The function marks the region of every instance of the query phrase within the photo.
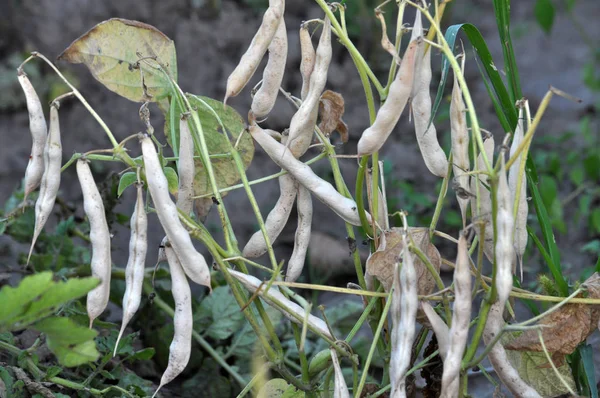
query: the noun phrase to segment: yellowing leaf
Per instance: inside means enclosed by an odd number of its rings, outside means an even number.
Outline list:
[[[369,274],[376,277],[383,285],[388,292],[393,282],[394,265],[400,261],[400,254],[403,248],[401,228],[393,228],[381,235],[381,242],[377,251],[370,256],[366,264],[367,270]],[[427,257],[438,273],[441,265],[441,257],[438,251],[429,239],[429,228],[422,228],[412,227],[408,229],[409,237],[414,243]],[[426,295],[432,293],[435,286],[435,280],[433,276],[429,271],[425,264],[415,257],[414,262],[415,269],[417,273],[418,295]]]
[[[142,76],[147,89],[147,93],[152,96],[152,101],[157,101],[165,97],[170,93],[171,87],[169,81],[164,72],[158,66],[162,65],[175,81],[177,78],[177,62],[174,42],[153,26],[141,22],[115,18],[100,23],[76,40],[57,58],[72,63],[84,63],[96,79],[112,91],[134,102],[141,102],[145,101],[142,83]]]
[[[523,380],[525,382],[535,389],[538,393],[544,397],[553,397],[570,392],[557,376],[553,369],[548,364],[547,357],[543,352],[521,351],[514,351],[506,350],[507,356],[511,364],[517,371]],[[557,369],[563,378],[572,389],[575,390],[575,385],[571,370],[567,363],[563,363],[561,366],[557,366]],[[505,343],[514,337],[507,335],[501,339]]]

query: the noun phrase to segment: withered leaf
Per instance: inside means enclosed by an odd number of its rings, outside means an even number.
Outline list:
[[[539,324],[548,326],[541,329],[544,342],[548,351],[552,354],[552,358],[559,364],[564,360],[564,356],[572,353],[577,347],[582,342],[597,328],[600,317],[600,305],[567,304],[556,311],[543,318]],[[539,338],[537,330],[528,330],[504,347],[510,350],[540,352],[543,351]],[[587,288],[589,298],[600,298],[600,274],[595,273],[583,283]],[[582,297],[581,293],[578,297]]]
[[[403,247],[402,238],[402,228],[393,228],[382,234],[378,250],[369,257],[366,264],[367,272],[378,279],[388,292],[393,282],[394,265],[401,261],[400,256]],[[407,229],[409,237],[414,243],[427,257],[438,273],[441,265],[441,257],[437,249],[429,240],[429,229],[420,227],[412,227]],[[418,292],[419,295],[426,295],[432,293],[435,286],[435,280],[424,263],[414,256],[414,266],[417,274]]]
[[[345,105],[343,96],[336,92],[327,89],[322,95],[319,104],[319,111],[320,119],[319,128],[325,135],[329,136],[333,131],[337,130],[341,137],[342,142],[346,143],[349,138],[347,125],[342,119],[345,109]]]

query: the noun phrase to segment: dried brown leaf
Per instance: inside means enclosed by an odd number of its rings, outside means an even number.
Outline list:
[[[322,95],[319,104],[319,111],[320,119],[319,128],[325,135],[329,136],[332,132],[337,130],[341,137],[342,142],[346,143],[349,138],[347,125],[342,119],[345,109],[345,104],[343,96],[336,92],[327,89]]]
[[[381,240],[378,250],[369,257],[366,264],[367,272],[378,279],[383,285],[388,292],[393,282],[394,265],[400,261],[400,254],[403,248],[402,239],[402,228],[393,228],[381,235]],[[441,257],[437,249],[429,240],[429,228],[412,227],[407,229],[409,237],[414,243],[427,257],[438,273],[441,265]],[[415,256],[414,264],[417,275],[418,291],[418,295],[426,295],[432,293],[435,286],[435,280],[424,263]]]
[[[551,354],[557,366],[564,360],[564,356],[572,353],[577,347],[582,342],[597,328],[600,317],[600,305],[567,304],[544,318],[538,323],[547,326],[542,329],[542,336],[547,349]],[[517,338],[504,346],[510,350],[539,352],[543,351],[538,335],[537,330],[530,330],[525,332]],[[600,274],[595,273],[583,283],[587,288],[588,298],[600,298]],[[578,297],[582,297],[581,293]]]

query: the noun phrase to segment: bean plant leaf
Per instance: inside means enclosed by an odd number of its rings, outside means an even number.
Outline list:
[[[221,286],[213,290],[211,294],[203,299],[197,312],[195,317],[201,324],[208,326],[206,333],[212,338],[223,340],[228,338],[233,334],[240,329],[244,321],[243,315],[228,286]]]
[[[144,93],[143,84],[147,89],[147,93],[152,96],[151,101],[159,101],[170,93],[171,85],[167,76],[161,67],[165,68],[174,80],[177,81],[177,66],[175,46],[173,41],[155,27],[141,22],[118,18],[114,18],[98,24],[71,44],[57,59],[73,63],[84,63],[96,79],[110,90],[134,102],[142,102],[146,100]]]
[[[547,349],[559,364],[564,362],[564,356],[570,354],[596,330],[600,316],[600,306],[583,304],[566,304],[542,319],[539,324],[547,326],[540,330]],[[543,352],[537,330],[530,330],[525,332],[516,339],[505,345],[508,350]],[[583,283],[587,287],[588,297],[593,298],[600,298],[600,274],[595,273]]]
[[[51,317],[38,322],[33,327],[46,335],[46,343],[48,347],[56,356],[60,364],[67,367],[75,367],[86,363],[95,361],[100,355],[96,348],[94,338],[98,334],[95,330],[79,325],[70,319],[62,317]]]
[[[134,172],[125,172],[121,177],[119,181],[117,192],[117,195],[120,197],[126,188],[133,184],[137,181],[137,174]]]
[[[383,285],[388,292],[392,285],[394,268],[395,264],[401,261],[400,254],[403,248],[401,228],[394,228],[385,232],[382,236],[380,245],[376,252],[371,255],[367,261],[366,266],[369,274],[376,277]],[[429,240],[429,229],[420,227],[412,227],[408,229],[408,234],[414,243],[427,257],[435,269],[437,273],[439,273],[441,262],[441,257],[437,249]],[[426,266],[422,261],[415,257],[414,260],[414,266],[417,273],[418,295],[426,295],[432,293],[435,286],[435,279]]]
[[[208,151],[211,156],[211,161],[217,184],[220,189],[228,187],[238,182],[241,178],[233,159],[229,154],[230,150],[229,140],[231,145],[235,145],[239,136],[245,129],[245,123],[239,113],[229,106],[224,106],[223,102],[206,97],[197,96],[188,94],[188,99],[199,116]],[[178,149],[179,135],[179,119],[182,111],[176,100],[171,106],[165,120],[165,132],[169,145]],[[194,191],[197,196],[213,193],[207,171],[199,157],[195,159],[196,173],[194,184]],[[244,133],[237,144],[237,148],[245,168],[249,167],[254,155],[254,143],[250,134]],[[190,118],[188,122],[194,135],[198,133]],[[199,156],[196,150],[195,156]],[[222,130],[224,126],[226,133]]]
[[[173,168],[169,167],[164,167],[163,170],[164,173],[168,183],[168,188],[170,193],[175,195],[178,191],[178,177],[176,172]]]
[[[261,388],[258,394],[258,398],[296,398],[303,397],[304,393],[298,390],[293,386],[289,384],[283,379],[278,378],[270,380]]]
[[[570,392],[557,376],[553,369],[548,364],[547,356],[543,352],[521,351],[513,351],[507,350],[507,356],[511,364],[517,371],[525,383],[529,385],[544,397],[554,397]],[[564,363],[557,367],[558,371],[572,389],[575,389],[575,383],[568,363]],[[514,338],[514,335],[507,335],[502,338],[502,342],[506,344]],[[518,331],[516,334],[522,333]]]
[[[342,142],[346,143],[349,138],[348,128],[346,123],[342,119],[345,109],[345,105],[343,96],[336,92],[327,89],[321,96],[319,104],[319,115],[320,119],[319,128],[326,136],[337,130],[341,137]]]

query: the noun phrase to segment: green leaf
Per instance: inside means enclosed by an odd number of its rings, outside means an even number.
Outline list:
[[[537,0],[534,9],[534,13],[537,21],[541,28],[548,34],[550,33],[554,21],[555,13],[555,8],[550,0]]]
[[[164,173],[168,183],[168,188],[170,193],[173,194],[177,194],[178,190],[178,177],[176,172],[173,168],[169,167],[164,167],[163,170]]]
[[[120,197],[126,188],[133,184],[137,181],[137,174],[134,172],[125,172],[121,177],[119,181],[117,192],[117,195]]]
[[[500,42],[502,46],[504,62],[504,71],[508,80],[508,85],[511,104],[515,104],[516,100],[522,98],[519,75],[514,52],[512,45],[512,40],[510,34],[510,0],[494,0],[493,2],[497,25],[498,33],[500,37]],[[516,127],[516,118],[514,122],[511,119],[511,126]]]
[[[600,155],[596,153],[586,157],[583,161],[583,163],[587,176],[591,179],[595,181],[600,181]]]
[[[0,397],[10,397],[9,393],[13,395],[13,386],[14,380],[12,376],[8,370],[4,367],[0,365]]]
[[[152,101],[157,101],[164,98],[170,93],[171,84],[164,72],[160,70],[159,63],[177,81],[177,62],[174,42],[156,28],[141,22],[117,18],[113,18],[98,24],[71,44],[58,58],[71,63],[84,63],[96,79],[110,90],[134,102],[141,102],[145,101],[142,85],[142,76]],[[140,62],[140,57],[146,58]]]
[[[153,357],[155,353],[155,349],[151,347],[150,347],[135,352],[135,353],[127,358],[127,360],[149,360]]]
[[[535,352],[506,350],[507,356],[510,362],[517,371],[523,380],[525,382],[535,389],[538,393],[544,397],[554,397],[570,391],[565,387],[549,364],[546,355],[542,352]],[[559,372],[571,388],[575,389],[575,382],[569,366],[566,362],[563,365],[557,368]],[[505,344],[521,332],[511,335],[507,335],[500,340]]]
[[[24,278],[16,288],[8,286],[3,287],[0,291],[0,317],[0,330],[5,328],[8,321],[24,312],[31,301],[38,299],[48,289],[53,285],[51,272],[42,272]]]
[[[598,398],[598,389],[595,387],[597,386],[595,369],[593,357],[593,347],[587,344],[583,344],[579,348],[580,355],[582,360],[586,378],[587,378],[587,385],[590,386],[590,396],[593,398]]]
[[[546,208],[549,208],[552,204],[557,198],[558,194],[558,188],[555,179],[549,176],[544,176],[540,181],[539,187],[539,191],[541,195],[543,201]]]
[[[583,183],[585,177],[585,173],[583,168],[578,166],[574,168],[569,172],[569,178],[570,180],[573,184],[578,186]]]
[[[47,380],[58,375],[62,372],[63,369],[61,367],[57,366],[51,366],[47,368],[46,373],[45,380]]]
[[[203,299],[200,305],[200,314],[211,313],[212,322],[206,331],[207,335],[213,338],[222,340],[228,338],[240,328],[243,322],[244,317],[228,286],[220,286],[213,290],[211,294]]]
[[[590,217],[590,221],[589,221],[591,229],[592,229],[592,233],[600,235],[600,208],[596,208],[591,212]]]
[[[98,334],[95,330],[79,325],[68,318],[60,317],[52,317],[40,321],[33,325],[35,329],[45,334],[48,348],[55,354],[60,364],[67,367],[72,367],[95,361],[100,355],[96,348],[94,337]]]
[[[90,277],[86,278],[72,278],[66,281],[56,283],[43,293],[39,300],[32,302],[27,311],[17,320],[25,325],[45,316],[49,315],[53,312],[61,305],[71,300],[76,299],[85,295],[99,284],[99,280],[95,278]]]
[[[228,137],[231,145],[235,145],[238,137],[245,129],[245,121],[231,106],[224,106],[222,102],[209,98],[187,94],[192,107],[196,109],[200,120],[209,155],[227,155],[230,150],[230,145],[227,141]],[[234,161],[231,156],[210,157],[218,188],[225,188],[237,183],[241,179]],[[175,153],[178,153],[180,106],[176,100],[171,99],[172,103],[169,112],[165,118],[165,133],[169,142]],[[202,195],[212,193],[209,179],[201,159],[197,158],[195,162],[196,166],[196,175],[194,185],[195,195]],[[249,167],[254,155],[254,145],[252,137],[248,134],[244,134],[240,140],[237,147],[245,168]],[[190,118],[188,122],[194,134],[198,134]],[[227,137],[220,123],[221,121],[226,130]]]
[[[287,383],[284,379],[276,378],[277,379],[272,379],[265,383],[258,393],[258,398],[297,398],[304,397],[304,393],[297,390],[294,386]]]

